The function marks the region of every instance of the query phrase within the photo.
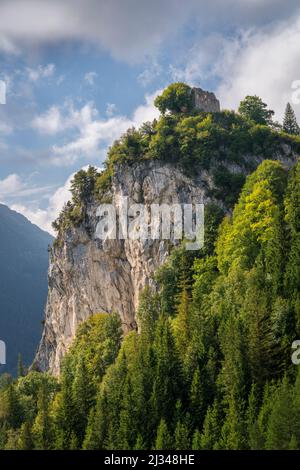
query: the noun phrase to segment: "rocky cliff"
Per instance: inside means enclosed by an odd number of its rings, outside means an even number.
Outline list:
[[[77,326],[95,312],[118,312],[121,317],[125,332],[137,327],[135,313],[138,305],[140,292],[146,285],[151,284],[154,272],[167,258],[172,243],[168,240],[97,240],[95,234],[98,218],[96,214],[98,205],[94,199],[87,204],[85,221],[80,225],[67,230],[62,239],[54,245],[50,258],[49,277],[49,288],[44,331],[34,364],[41,370],[50,370],[55,374],[59,373],[61,359],[74,338]],[[213,181],[209,172],[202,171],[189,178],[178,168],[170,164],[157,161],[149,161],[130,165],[119,165],[115,170],[110,193],[114,205],[118,208],[122,197],[127,196],[129,205],[135,203],[158,204],[208,203],[211,199],[210,194],[213,187]],[[296,159],[288,148],[283,148],[282,153],[278,158],[288,166]],[[227,165],[227,169],[234,173],[247,173],[245,166]],[[251,157],[257,166],[262,159]]]
[[[75,334],[77,326],[95,312],[119,312],[126,332],[136,327],[135,314],[141,290],[150,283],[156,268],[163,263],[169,252],[170,240],[101,240],[94,238],[98,219],[96,214],[98,205],[94,200],[87,205],[87,216],[84,224],[67,231],[65,238],[55,245],[51,253],[49,272],[49,289],[44,332],[35,363],[42,370],[50,369],[53,373],[58,373],[61,359],[68,348]],[[112,202],[118,209],[122,197],[128,197],[128,205],[136,203],[150,204],[155,203],[198,203],[206,200],[206,187],[210,184],[208,173],[192,180],[175,167],[169,164],[162,165],[158,162],[148,162],[128,167],[122,165],[115,171],[111,190]]]
[[[98,219],[97,212],[98,203],[93,199],[87,203],[85,221],[78,226],[68,229],[55,243],[50,257],[49,280],[49,288],[44,331],[34,364],[41,370],[48,370],[57,375],[59,371],[61,360],[73,340],[78,325],[96,312],[118,312],[122,320],[125,332],[137,327],[135,316],[141,291],[147,284],[151,284],[154,272],[167,258],[172,243],[168,240],[96,240],[95,233]],[[109,196],[117,209],[123,196],[128,196],[128,204],[139,203],[149,204],[154,203],[205,203],[211,201],[211,191],[214,185],[211,173],[203,170],[191,177],[186,176],[179,168],[171,164],[152,160],[129,165],[120,163],[115,169]],[[282,150],[282,154],[276,157],[288,165],[292,164],[297,158],[286,145]],[[227,168],[230,172],[247,174],[250,168],[246,158],[243,165],[228,164]],[[263,159],[258,157],[251,157],[251,166],[257,166]]]

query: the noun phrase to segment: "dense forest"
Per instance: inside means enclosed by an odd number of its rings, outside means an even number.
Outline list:
[[[209,154],[214,150],[214,158],[241,158],[250,146],[268,157],[245,180],[229,181],[238,188],[236,192],[226,189],[228,198],[225,205],[218,204],[222,191],[205,208],[205,245],[200,251],[186,251],[184,245],[174,249],[168,260],[156,273],[156,289],[145,288],[137,315],[140,329],[123,336],[119,314],[97,313],[79,327],[76,338],[64,359],[60,378],[33,370],[26,371],[20,362],[17,380],[3,373],[0,379],[0,449],[300,449],[300,368],[291,360],[293,340],[300,339],[300,162],[288,170],[280,162],[271,160],[275,147],[283,140],[298,148],[300,140],[293,111],[288,107],[283,129],[272,121],[272,112],[256,97],[248,97],[241,105],[238,113],[222,112],[215,115],[196,112],[192,109],[188,87],[178,84],[166,90],[156,103],[162,113],[160,120],[128,133],[110,149],[107,169],[100,175],[91,169],[78,175],[73,182],[73,201],[65,209],[55,225],[58,231],[65,230],[69,223],[77,223],[82,215],[83,193],[104,192],[114,164],[118,159],[151,158],[166,158],[170,155],[188,172],[198,164],[209,169]],[[170,154],[168,145],[176,148]],[[216,155],[217,142],[221,153]],[[227,208],[234,203],[233,211]]]

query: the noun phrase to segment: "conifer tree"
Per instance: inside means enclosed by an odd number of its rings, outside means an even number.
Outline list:
[[[268,423],[266,443],[266,448],[276,450],[286,450],[288,449],[293,436],[294,426],[294,415],[292,395],[292,388],[286,376],[285,376],[279,387],[276,395],[272,397],[273,404],[272,409]]]
[[[216,401],[209,407],[208,407],[204,422],[202,434],[201,433],[200,445],[201,449],[210,450],[214,450],[212,449],[218,448],[221,435],[221,416],[219,408],[218,400],[214,400]]]
[[[41,450],[45,450],[52,449],[54,444],[54,432],[52,419],[49,412],[49,396],[47,392],[46,382],[43,381],[39,391],[38,402],[38,412],[33,425],[32,430],[34,441],[34,445],[35,449]]]
[[[18,428],[22,422],[22,409],[16,389],[14,383],[10,383],[4,393],[4,402],[5,410],[4,415],[6,418],[8,426],[14,429]]]
[[[135,403],[133,399],[132,392],[133,392],[132,387],[131,381],[129,375],[127,375],[124,390],[123,398],[121,404],[120,418],[120,422],[118,432],[118,448],[120,449],[127,450],[133,448],[136,442],[137,424],[135,419],[136,409]]]
[[[193,434],[192,445],[192,450],[201,450],[201,435],[198,429],[198,427]]]
[[[71,362],[69,357],[66,357],[63,365],[61,379],[61,390],[59,396],[59,403],[56,412],[56,421],[57,441],[56,446],[60,449],[70,449],[71,436],[76,426],[75,422],[76,418],[75,409],[73,399],[73,378]]]
[[[108,409],[107,398],[105,390],[101,390],[98,392],[96,406],[90,411],[88,423],[86,430],[86,433],[83,445],[83,449],[88,450],[99,450],[104,449],[104,445],[107,434],[108,428],[107,414]]]
[[[32,434],[31,425],[29,421],[25,421],[22,425],[20,431],[20,433],[18,443],[18,449],[21,450],[32,450],[34,447],[33,437]]]
[[[147,449],[144,442],[142,435],[139,433],[137,436],[136,442],[134,446],[134,450],[145,450]]]
[[[77,445],[81,447],[84,437],[88,419],[89,412],[93,404],[94,398],[94,389],[92,379],[88,374],[88,370],[82,357],[79,357],[75,372],[74,379],[72,386],[72,400],[76,417],[73,430],[77,439]],[[75,442],[73,438],[73,443]]]
[[[203,412],[204,408],[205,390],[200,375],[199,366],[195,370],[192,381],[190,391],[190,409],[191,419],[194,425],[201,428],[204,420]]]
[[[283,130],[288,133],[294,135],[299,135],[300,133],[300,129],[298,124],[297,121],[295,113],[290,103],[287,103],[283,122]]]
[[[152,394],[151,398],[152,414],[154,423],[159,423],[160,416],[165,416],[168,421],[172,419],[172,413],[174,409],[174,405],[179,397],[181,374],[181,369],[170,325],[169,319],[161,314],[157,322],[155,337],[153,345],[154,357],[154,373]]]
[[[23,363],[22,356],[19,352],[18,357],[17,373],[18,377],[22,377],[24,374],[24,368]]]
[[[190,449],[190,444],[189,431],[188,427],[185,422],[178,421],[175,430],[174,438],[175,448],[177,450],[186,450]]]
[[[172,439],[167,426],[166,421],[162,418],[158,427],[157,432],[155,444],[155,450],[171,450],[172,448]]]
[[[253,383],[249,396],[248,403],[248,407],[246,416],[247,426],[248,439],[247,440],[249,448],[255,450],[259,449],[263,449],[263,445],[264,443],[261,431],[259,428],[258,421],[259,402],[258,397],[257,386]]]

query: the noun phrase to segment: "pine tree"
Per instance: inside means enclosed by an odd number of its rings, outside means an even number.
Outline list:
[[[99,450],[104,449],[104,442],[105,442],[108,430],[107,411],[108,408],[106,392],[101,390],[98,393],[95,409],[92,409],[90,413],[85,437],[83,444],[83,449],[88,450]]]
[[[134,450],[146,450],[146,447],[144,442],[143,439],[142,435],[139,433],[137,436],[136,442],[134,446]]]
[[[5,410],[4,415],[7,421],[8,427],[15,429],[21,425],[23,416],[22,409],[18,394],[15,387],[13,383],[10,383],[5,391],[4,397],[4,404]]]
[[[253,383],[249,396],[248,403],[248,407],[246,416],[248,436],[248,447],[253,450],[262,449],[264,444],[263,437],[260,429],[259,428],[258,419],[258,414],[259,406],[258,399],[257,386]]]
[[[43,381],[39,391],[38,402],[38,412],[33,425],[32,429],[34,444],[35,449],[41,450],[45,450],[52,449],[54,445],[54,432],[52,419],[49,412],[49,396],[47,392],[47,387],[45,381]]]
[[[173,321],[173,327],[175,340],[178,351],[181,358],[184,358],[188,348],[190,342],[189,319],[189,297],[188,292],[185,286],[181,292],[179,304],[177,314]]]
[[[188,450],[190,449],[190,445],[189,430],[187,426],[184,422],[178,421],[175,430],[174,439],[175,445],[175,449],[178,450]]]
[[[219,380],[223,387],[224,399],[226,406],[226,415],[222,430],[222,441],[225,449],[243,449],[245,445],[245,401],[247,381],[247,365],[244,340],[245,335],[243,322],[231,314],[224,324],[220,332],[221,336],[222,350],[224,355],[224,359],[222,369]]]
[[[33,435],[32,437],[31,425],[29,421],[25,421],[22,425],[20,430],[20,434],[18,442],[18,449],[21,450],[31,450],[34,448]]]
[[[125,384],[123,397],[121,405],[120,418],[120,423],[118,431],[118,449],[128,450],[134,447],[136,441],[136,437],[137,425],[135,418],[136,411],[135,402],[133,399],[132,392],[133,392],[132,387],[131,381],[129,375],[127,375]]]
[[[193,377],[190,390],[190,412],[192,421],[195,426],[203,427],[202,426],[205,416],[203,416],[204,412],[204,404],[205,392],[203,384],[201,380],[200,375],[199,366],[195,370]]]
[[[290,243],[290,251],[286,268],[285,277],[285,288],[292,302],[297,303],[300,299],[300,239],[299,235],[300,231],[300,163],[298,162],[296,166],[293,168],[289,182],[284,203],[285,205],[285,218],[288,228]],[[296,319],[297,333],[300,334],[300,315]]]
[[[280,450],[288,450],[293,435],[294,427],[294,413],[292,395],[292,388],[286,376],[282,382],[278,389],[276,396],[272,397],[273,405],[268,424],[267,432],[266,447],[267,449]]]
[[[77,440],[77,444],[80,448],[82,444],[84,437],[88,419],[89,412],[93,404],[94,390],[92,380],[88,373],[88,370],[82,357],[79,358],[76,368],[72,389],[72,398],[74,409],[76,415],[76,419],[74,423],[74,428],[73,430],[76,436]]]
[[[64,450],[70,448],[71,436],[76,426],[76,419],[75,408],[73,400],[73,378],[72,369],[69,357],[66,357],[62,368],[61,381],[61,389],[58,400],[58,406],[56,412],[56,422],[57,440],[56,447]]]
[[[283,127],[284,131],[290,134],[295,135],[299,135],[300,133],[300,129],[298,124],[297,121],[295,113],[290,103],[287,103],[283,122]]]
[[[155,450],[171,450],[172,448],[172,439],[167,426],[166,421],[162,418],[158,427],[157,432],[155,444]]]
[[[154,356],[154,372],[152,394],[151,398],[152,416],[154,424],[159,422],[161,416],[165,416],[168,421],[172,422],[172,414],[174,409],[174,405],[180,396],[180,391],[181,369],[170,325],[169,319],[161,315],[157,323],[153,346]]]
[[[19,352],[18,357],[17,374],[18,377],[20,377],[24,376],[24,368],[23,363],[22,356]]]
[[[198,427],[193,434],[192,445],[192,450],[201,450],[201,435],[198,429]]]
[[[299,449],[300,447],[300,370],[298,367],[298,372],[295,383],[293,389],[293,401],[294,419],[294,423],[292,440],[292,444],[298,446]]]
[[[298,444],[295,435],[292,435],[288,448],[288,450],[299,450]]]
[[[220,414],[218,401],[216,400],[213,405],[208,408],[204,422],[203,429],[201,436],[200,447],[206,450],[212,450],[219,447],[219,443],[221,434],[221,414]]]

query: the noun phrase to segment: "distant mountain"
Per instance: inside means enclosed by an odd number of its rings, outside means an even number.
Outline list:
[[[41,335],[43,312],[47,294],[47,278],[48,256],[47,248],[53,239],[48,233],[43,231],[20,214],[11,210],[4,205],[0,204],[0,340],[5,341],[7,350],[6,366],[0,366],[0,372],[16,372],[18,353],[21,353],[25,364],[31,363]]]

